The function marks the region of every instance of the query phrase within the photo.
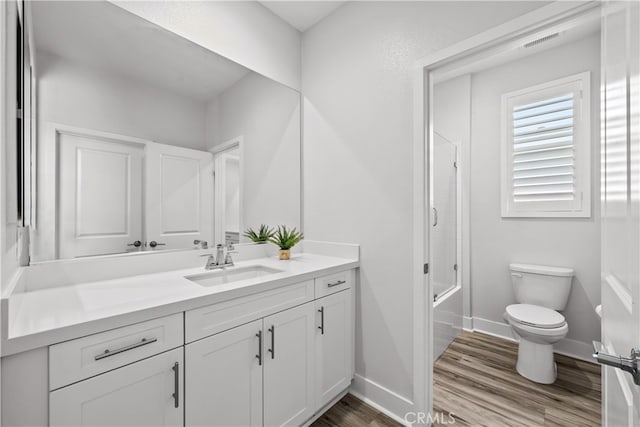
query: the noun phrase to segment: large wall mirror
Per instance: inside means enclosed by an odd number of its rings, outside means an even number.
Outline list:
[[[30,1],[31,41],[36,98],[35,151],[32,155],[35,183],[30,251],[32,261],[175,249],[187,249],[244,241],[243,230],[260,224],[300,226],[300,97],[299,93],[140,18],[107,1]]]

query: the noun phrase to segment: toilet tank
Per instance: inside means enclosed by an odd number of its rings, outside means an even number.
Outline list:
[[[510,264],[511,279],[517,303],[538,305],[556,310],[563,310],[566,306],[568,299],[574,274],[574,270],[570,268],[535,265],[523,264]]]

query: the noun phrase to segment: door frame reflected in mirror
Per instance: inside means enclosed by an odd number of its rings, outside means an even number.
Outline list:
[[[241,135],[224,142],[215,146],[209,150],[214,155],[214,233],[215,245],[219,244],[226,245],[226,232],[224,224],[226,224],[226,195],[225,191],[226,183],[225,179],[227,155],[231,152],[237,150],[238,154],[239,168],[238,184],[239,192],[239,205],[238,232],[240,237],[243,231],[243,221],[242,214],[243,210],[244,178],[244,137]]]

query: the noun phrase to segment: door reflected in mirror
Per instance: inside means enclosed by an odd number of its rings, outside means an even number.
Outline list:
[[[36,179],[30,254],[33,261],[175,249],[188,249],[248,241],[242,235],[243,229],[264,223],[300,226],[300,93],[176,35],[106,1],[79,2],[49,1],[30,3],[35,62],[34,75],[37,104],[34,162]]]
[[[237,138],[229,142],[222,144],[214,149],[214,207],[216,228],[215,235],[222,238],[222,244],[227,245],[231,243],[237,245],[240,241],[240,234],[242,230],[241,204],[242,196],[242,153],[242,138]]]

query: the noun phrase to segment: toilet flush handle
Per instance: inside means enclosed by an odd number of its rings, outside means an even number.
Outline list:
[[[511,275],[512,277],[521,278],[524,276],[520,273],[512,272]]]

